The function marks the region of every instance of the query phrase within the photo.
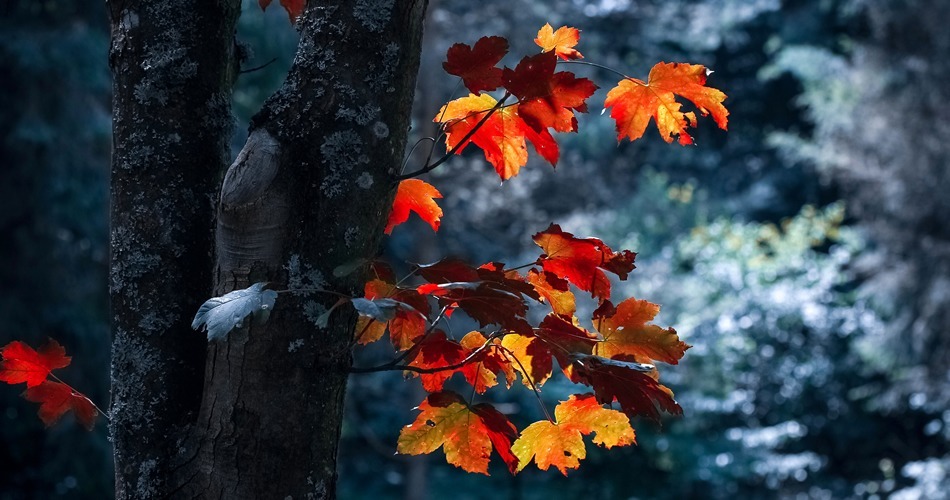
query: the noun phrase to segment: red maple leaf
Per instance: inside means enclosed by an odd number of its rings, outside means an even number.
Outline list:
[[[651,119],[655,120],[660,133],[666,142],[672,142],[673,136],[678,135],[680,145],[692,144],[692,139],[686,128],[696,126],[695,112],[681,112],[681,104],[675,100],[677,95],[692,101],[704,116],[710,114],[721,129],[727,129],[728,110],[721,104],[727,96],[717,89],[705,86],[707,69],[701,65],[659,62],[651,69],[648,82],[631,78],[624,79],[608,92],[605,102],[605,108],[613,108],[610,115],[616,122],[618,141],[625,137],[632,141],[642,136]]]
[[[28,388],[23,395],[27,400],[41,404],[38,413],[41,419],[47,427],[53,425],[69,410],[75,411],[77,420],[88,430],[92,430],[98,413],[95,407],[87,397],[75,391],[66,384],[47,380],[36,386]]]
[[[590,332],[574,323],[570,317],[562,317],[555,314],[549,314],[542,321],[536,330],[536,334],[543,342],[557,360],[562,369],[568,370],[571,365],[572,357],[581,354],[590,354],[593,348],[600,339],[598,335]]]
[[[539,132],[551,128],[560,132],[577,132],[577,121],[573,111],[587,112],[586,101],[598,87],[587,78],[576,78],[574,74],[569,72],[555,72],[557,57],[556,53],[552,51],[523,58],[514,70],[505,67],[503,74],[505,88],[519,99],[519,114],[528,126]]]
[[[435,188],[424,181],[417,179],[406,179],[399,183],[391,211],[384,232],[390,235],[394,227],[407,221],[410,212],[414,212],[432,227],[433,231],[438,231],[443,211],[434,200],[442,197],[441,193]]]
[[[574,356],[572,368],[572,379],[592,387],[599,402],[607,404],[617,400],[625,414],[632,415],[644,415],[658,423],[660,416],[658,408],[675,415],[682,414],[682,409],[674,399],[672,391],[650,376],[655,374],[655,368],[651,365],[607,359],[591,355],[585,356]]]
[[[29,389],[42,384],[52,370],[68,366],[71,361],[71,357],[65,355],[65,349],[55,341],[51,339],[37,352],[28,345],[19,341],[12,342],[4,347],[0,351],[3,359],[0,363],[0,380],[9,384],[14,384],[26,382]]]
[[[615,274],[623,281],[635,267],[634,261],[637,254],[626,249],[616,253],[600,240],[595,238],[576,238],[573,234],[562,231],[558,225],[552,224],[549,228],[533,236],[534,241],[546,252],[539,260],[543,270],[567,280],[582,290],[590,292],[592,297],[606,299],[610,297],[610,283],[603,271],[609,271]]]
[[[454,44],[448,49],[443,67],[447,73],[461,77],[464,84],[473,94],[480,95],[482,91],[491,91],[497,89],[502,84],[502,70],[496,66],[508,51],[508,42],[505,38],[496,36],[481,37],[473,47],[463,43]]]

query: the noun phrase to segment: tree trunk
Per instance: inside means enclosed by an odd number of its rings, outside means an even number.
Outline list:
[[[327,498],[334,497],[336,460],[355,314],[349,305],[335,309],[326,328],[318,328],[314,320],[337,301],[335,296],[308,292],[281,295],[267,324],[234,329],[226,338],[209,344],[204,360],[203,336],[187,328],[198,305],[209,297],[267,280],[276,288],[326,289],[350,295],[361,295],[364,272],[334,277],[336,266],[376,255],[395,187],[391,174],[404,154],[426,0],[399,0],[311,2],[297,24],[301,34],[297,55],[287,79],[253,120],[246,145],[226,173],[218,199],[213,263],[211,259],[211,181],[222,166],[228,136],[230,88],[234,67],[232,41],[238,2],[175,2],[145,2],[144,10],[164,13],[147,21],[150,32],[123,30],[123,25],[147,25],[138,6],[113,7],[113,57],[116,86],[115,116],[141,117],[116,121],[113,219],[114,393],[118,497]],[[148,77],[172,82],[190,61],[198,61],[195,80],[215,82],[214,90],[198,96],[192,80],[180,78],[183,101],[143,101],[137,90]],[[176,58],[168,75],[154,75],[143,69],[154,52]],[[173,17],[176,24],[193,17],[201,20],[195,33],[162,29],[162,21]],[[169,106],[183,111],[181,116],[167,114]],[[175,133],[181,142],[160,142]],[[165,190],[172,177],[184,180]],[[203,392],[197,379],[204,372]]]
[[[233,37],[240,0],[221,2],[184,0],[112,1],[109,5],[112,35],[110,62],[113,73],[113,152],[111,186],[111,288],[113,339],[111,430],[116,461],[116,493],[118,498],[156,498],[168,491],[172,458],[199,413],[206,341],[189,327],[196,306],[210,296],[213,206],[215,180],[229,160],[228,142],[233,128],[230,111],[231,85],[236,69],[233,50]]]

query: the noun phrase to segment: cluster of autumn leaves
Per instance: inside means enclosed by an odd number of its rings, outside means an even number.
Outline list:
[[[553,466],[565,473],[586,455],[582,436],[595,433],[594,443],[609,447],[635,443],[629,417],[641,415],[658,421],[661,410],[675,415],[682,412],[671,391],[660,383],[654,361],[676,364],[690,346],[680,340],[674,330],[651,324],[660,307],[634,297],[613,305],[607,272],[625,280],[634,267],[635,253],[626,250],[616,252],[596,238],[578,238],[554,225],[532,237],[543,252],[535,262],[512,270],[495,261],[476,268],[454,258],[416,267],[414,273],[422,282],[414,285],[398,284],[386,266],[374,266],[377,277],[366,284],[364,299],[379,302],[379,307],[362,315],[356,329],[356,341],[363,345],[379,340],[387,333],[403,364],[389,366],[418,376],[429,395],[419,406],[420,415],[399,434],[398,452],[408,454],[430,453],[442,446],[448,462],[471,472],[487,473],[491,453],[496,452],[514,474],[533,461],[543,470]],[[519,432],[510,420],[488,403],[471,404],[458,394],[445,390],[445,383],[457,373],[478,395],[503,382],[510,388],[520,378],[523,385],[539,394],[543,385],[555,372],[555,363],[569,380],[589,387],[594,393],[574,395],[556,406],[553,419],[536,422]],[[437,327],[440,321],[459,309],[482,327],[455,341]],[[591,318],[592,331],[578,320],[574,289],[589,293],[599,303]],[[528,316],[531,303],[549,311],[535,326]],[[617,402],[620,411],[602,407]]]
[[[634,268],[634,252],[615,252],[597,238],[578,238],[554,225],[532,237],[544,253],[531,265],[509,269],[497,262],[476,268],[452,259],[418,267],[415,272],[424,282],[415,286],[402,286],[384,269],[365,287],[365,301],[387,301],[384,316],[362,309],[355,337],[362,345],[380,339],[387,332],[407,372],[418,376],[429,395],[417,408],[421,414],[399,434],[398,452],[419,455],[443,448],[447,461],[465,470],[487,474],[491,453],[496,453],[513,474],[534,461],[541,470],[555,467],[565,474],[587,456],[583,436],[594,434],[593,443],[609,448],[636,442],[629,417],[644,416],[656,421],[662,412],[682,414],[669,389],[660,383],[655,361],[676,364],[688,348],[673,329],[651,324],[660,306],[634,297],[613,305],[607,272],[624,281]],[[587,112],[587,101],[598,87],[591,81],[557,69],[558,64],[580,59],[578,29],[545,25],[534,40],[542,52],[524,58],[513,68],[497,66],[508,52],[508,41],[501,37],[483,37],[473,45],[455,44],[448,51],[444,69],[459,78],[471,94],[445,104],[433,120],[441,125],[448,155],[461,153],[470,143],[478,147],[503,181],[515,176],[528,161],[528,144],[553,167],[559,159],[559,147],[552,133],[578,131],[576,112]],[[608,92],[604,105],[616,123],[618,140],[641,138],[652,119],[666,142],[693,143],[686,129],[696,126],[696,112],[684,111],[675,96],[685,97],[725,130],[728,116],[722,92],[705,86],[707,71],[702,65],[659,63],[651,71],[647,82],[626,76]],[[554,361],[569,380],[589,387],[593,393],[575,394],[557,405],[552,415],[521,430],[489,403],[472,404],[456,393],[444,390],[445,382],[458,372],[478,395],[503,381],[509,387],[519,379],[540,397],[541,386],[554,374]],[[442,197],[438,190],[420,179],[408,178],[400,182],[385,233],[407,220],[412,211],[438,231],[442,212],[435,200]],[[456,341],[435,326],[458,308],[486,331],[472,331]],[[574,289],[589,293],[599,304],[586,323],[577,318]],[[534,326],[528,320],[529,303],[541,304],[550,311]],[[437,315],[429,306],[434,301],[439,307]],[[502,91],[498,99],[487,93]],[[620,410],[603,406],[616,403]]]
[[[357,344],[370,344],[387,335],[398,354],[390,363],[363,371],[401,370],[419,377],[428,397],[418,406],[419,414],[399,435],[398,452],[419,455],[443,448],[447,461],[465,470],[487,474],[491,455],[497,454],[513,474],[533,461],[543,471],[553,466],[565,474],[587,456],[583,436],[592,435],[594,443],[608,448],[636,443],[630,417],[644,416],[658,422],[661,413],[682,414],[669,389],[660,383],[655,361],[676,365],[689,347],[673,330],[652,324],[660,306],[633,297],[613,304],[609,273],[624,281],[634,268],[635,252],[613,250],[597,238],[578,238],[554,225],[532,237],[543,253],[531,264],[510,269],[495,261],[476,268],[454,258],[415,267],[416,284],[408,285],[383,264],[373,264],[375,278],[365,284],[364,297],[349,301],[361,315],[354,334]],[[576,28],[543,26],[535,40],[542,52],[523,58],[513,69],[497,66],[509,50],[507,39],[484,36],[472,46],[457,44],[448,49],[445,71],[459,77],[471,94],[445,104],[433,121],[441,123],[448,155],[461,153],[470,143],[479,148],[503,181],[515,176],[528,160],[527,144],[554,166],[560,152],[552,132],[577,132],[576,112],[587,111],[587,101],[598,87],[591,81],[557,69],[558,64],[583,58],[576,48],[580,35]],[[652,68],[647,82],[625,76],[607,95],[605,103],[617,125],[618,140],[640,138],[652,119],[666,142],[693,143],[686,129],[697,124],[695,112],[683,112],[676,96],[686,97],[704,115],[709,114],[725,130],[728,117],[722,92],[705,86],[707,71],[702,65],[660,63]],[[49,426],[71,409],[81,423],[91,430],[98,412],[90,400],[50,374],[71,362],[60,345],[51,340],[38,351],[19,341],[0,348],[0,382],[27,384],[26,399],[40,403],[39,416]],[[490,403],[475,403],[444,387],[456,373],[479,395],[503,382],[509,388],[518,381],[536,393],[547,418],[520,430]],[[434,201],[442,196],[432,185],[408,175],[399,184],[385,234],[415,213],[437,231],[443,211]],[[555,373],[555,364],[570,381],[588,387],[591,392],[571,395],[549,414],[540,395],[543,384]],[[438,326],[459,309],[481,327],[455,340]],[[598,305],[586,321],[579,320],[574,290],[588,293]],[[302,12],[303,1],[280,0],[293,21]],[[534,325],[530,305],[547,311]],[[501,90],[499,100],[487,93]]]
[[[49,340],[37,351],[21,341],[13,341],[0,349],[0,381],[10,384],[26,383],[27,388],[22,397],[32,402],[40,403],[38,413],[41,420],[48,426],[55,423],[70,410],[74,411],[78,421],[90,431],[93,427],[99,411],[88,398],[57,378],[51,372],[57,369],[64,368],[71,363],[71,357],[66,356],[64,348],[54,340]]]

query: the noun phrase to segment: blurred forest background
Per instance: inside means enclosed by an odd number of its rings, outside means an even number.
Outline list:
[[[440,452],[428,457],[394,456],[396,435],[423,396],[418,384],[393,373],[352,377],[340,462],[340,497],[345,498],[707,498],[946,498],[950,489],[950,111],[950,3],[937,0],[431,0],[412,131],[416,138],[436,134],[430,121],[457,83],[440,69],[448,45],[494,34],[509,37],[515,54],[536,51],[531,41],[542,23],[581,27],[585,58],[643,78],[657,60],[701,63],[715,70],[709,83],[729,94],[730,130],[725,134],[707,120],[695,132],[697,147],[668,146],[652,131],[636,143],[616,145],[612,122],[593,108],[577,135],[561,136],[564,154],[556,170],[536,162],[501,187],[489,166],[474,152],[455,159],[428,179],[444,193],[444,228],[435,235],[422,224],[408,224],[387,240],[390,260],[424,262],[454,254],[476,262],[526,263],[534,249],[529,236],[555,221],[578,235],[597,235],[613,246],[639,251],[638,268],[620,291],[664,305],[658,323],[674,326],[692,347],[682,363],[663,372],[687,414],[658,426],[634,421],[640,446],[607,451],[597,448],[571,477],[529,469],[513,478],[500,467],[489,477],[468,475],[446,464]],[[107,292],[110,87],[106,14],[100,0],[4,0],[0,10],[0,345],[17,338],[36,345],[49,336],[61,341],[75,360],[64,377],[99,402],[108,401],[109,339]],[[47,431],[15,387],[3,387],[0,396],[0,499],[57,498],[105,499],[112,495],[111,454],[105,422],[90,434],[67,421]],[[235,100],[235,147],[243,143],[247,120],[282,78],[292,58],[296,35],[278,7],[264,13],[246,0],[239,33],[250,67],[276,62],[241,76]],[[519,426],[541,416],[530,392],[519,387],[490,394]],[[605,87],[616,83],[613,74],[575,67]],[[382,348],[359,353],[358,362],[368,364],[389,354]],[[570,391],[552,380],[551,395]]]

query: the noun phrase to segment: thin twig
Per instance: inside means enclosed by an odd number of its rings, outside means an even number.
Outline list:
[[[386,371],[409,371],[421,374],[429,374],[452,370],[462,367],[469,363],[482,352],[493,345],[492,341],[494,337],[489,337],[484,344],[471,353],[461,361],[454,364],[439,367],[427,368],[422,368],[410,365],[388,364],[371,367],[354,367],[350,369],[350,373],[368,373]]]
[[[363,368],[357,367],[351,368],[350,373],[368,373],[384,371],[397,370],[402,369],[399,364],[411,355],[415,355],[425,341],[434,331],[437,324],[443,317],[449,307],[445,305],[427,329],[423,336],[409,349],[405,351],[398,356],[386,363],[372,367],[367,367]]]
[[[295,288],[297,289],[275,290],[276,294],[293,293],[324,293],[334,295],[343,298],[352,299],[353,297],[342,293],[330,290],[323,289],[317,288]]]
[[[110,414],[104,411],[97,405],[87,396],[74,388],[52,373],[48,373],[49,377],[62,384],[69,388],[72,393],[80,395],[86,399],[96,410],[106,418],[106,420],[111,421],[111,417]]]
[[[541,397],[540,390],[533,381],[530,374],[518,358],[511,350],[503,346],[498,346],[502,349],[516,362],[522,371],[523,379],[528,381],[545,416],[551,423],[556,425],[555,421],[549,413]]]
[[[507,92],[501,99],[497,102],[495,106],[488,110],[485,115],[461,140],[442,157],[433,163],[427,165],[419,170],[406,174],[402,174],[394,177],[394,180],[399,181],[420,176],[433,170],[444,163],[463,147],[497,110],[501,109],[505,101],[512,95]]]
[[[257,67],[251,68],[245,70],[241,70],[238,74],[243,74],[252,72],[260,70],[264,68],[277,61],[279,59],[275,57],[266,63]]]
[[[612,68],[602,65],[585,61],[572,60],[570,61],[558,61],[558,64],[577,64],[590,66],[602,69],[610,72],[622,77],[624,79],[629,79],[634,80],[633,78],[618,71]]]

